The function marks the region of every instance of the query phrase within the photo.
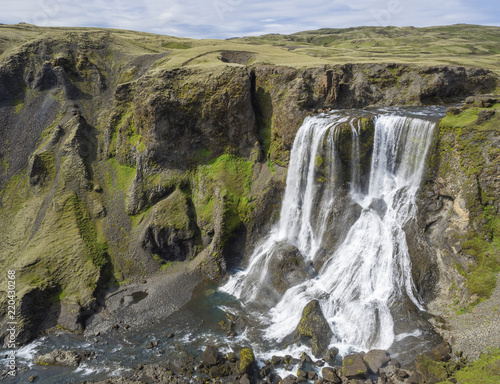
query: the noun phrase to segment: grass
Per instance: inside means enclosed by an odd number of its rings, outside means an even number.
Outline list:
[[[106,161],[112,168],[114,175],[108,176],[106,181],[109,189],[112,190],[116,187],[126,192],[130,186],[135,177],[136,173],[136,168],[131,167],[119,164],[115,158],[111,158]]]
[[[300,32],[288,35],[275,34],[227,40],[198,40],[123,30],[88,28],[65,28],[39,27],[19,25],[0,25],[0,60],[15,50],[22,44],[34,41],[42,36],[78,39],[79,35],[86,34],[87,38],[98,40],[106,39],[114,43],[108,48],[108,57],[120,61],[146,54],[159,53],[169,53],[154,65],[166,69],[187,66],[203,67],[225,65],[240,65],[223,63],[220,58],[220,51],[238,51],[249,52],[252,56],[252,63],[282,65],[301,68],[329,64],[390,62],[423,65],[460,65],[487,68],[500,74],[500,28],[474,25],[456,25],[421,28],[407,27],[362,27],[339,29],[324,29]]]
[[[454,373],[452,380],[444,381],[438,384],[447,384],[453,382],[459,384],[496,384],[499,382],[500,372],[500,349],[496,348],[489,352],[484,354],[476,361],[464,368]]]

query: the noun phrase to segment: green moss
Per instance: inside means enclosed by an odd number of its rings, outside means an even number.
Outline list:
[[[243,348],[240,352],[239,356],[240,358],[238,366],[238,371],[240,374],[249,373],[253,368],[255,364],[255,357],[253,352],[252,349],[248,348]]]
[[[16,100],[14,101],[15,107],[15,113],[19,115],[22,111],[24,107],[24,101],[22,100]]]
[[[116,187],[124,191],[127,191],[135,177],[136,173],[136,168],[123,165],[121,165],[115,158],[111,158],[106,161],[112,167],[113,172],[109,174],[106,180],[107,187],[111,190],[115,189]]]
[[[223,205],[224,225],[224,232],[228,235],[242,223],[248,219],[252,206],[249,202],[247,195],[249,193],[253,166],[251,162],[231,154],[225,154],[210,162],[208,165],[200,166],[198,174],[198,182],[205,183],[208,190],[201,202],[199,212],[201,212],[201,219],[206,222],[213,220],[215,205],[214,195],[217,188],[219,189],[219,197],[222,201]]]
[[[74,212],[79,232],[88,250],[88,256],[96,268],[100,269],[106,265],[108,261],[108,244],[98,242],[98,235],[94,224],[91,217],[82,200],[77,195],[73,195],[68,199],[67,203]]]
[[[156,204],[154,211],[154,224],[160,228],[172,227],[183,232],[189,230],[191,220],[188,214],[189,210],[188,200],[185,194],[178,189],[167,198]]]
[[[468,366],[455,373],[453,377],[455,379],[457,384],[497,384],[500,376],[500,349],[497,348],[490,352],[482,355],[479,359]]]

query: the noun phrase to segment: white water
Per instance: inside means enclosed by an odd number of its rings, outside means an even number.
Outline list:
[[[388,349],[395,340],[392,304],[409,299],[418,308],[423,309],[415,296],[411,275],[411,263],[403,226],[416,215],[415,197],[420,183],[434,124],[425,120],[384,114],[376,119],[372,159],[368,182],[363,189],[361,183],[359,129],[348,117],[335,115],[307,118],[298,132],[292,149],[286,189],[279,222],[271,234],[253,254],[246,269],[234,275],[222,289],[247,303],[263,300],[262,296],[270,275],[269,264],[279,243],[285,241],[297,247],[305,260],[316,261],[320,250],[329,244],[324,242],[325,234],[332,229],[331,215],[335,200],[341,192],[339,178],[341,165],[337,145],[340,128],[350,126],[352,140],[350,196],[362,208],[361,213],[347,233],[341,244],[337,244],[315,277],[302,282],[287,290],[281,298],[264,316],[269,324],[265,331],[266,339],[279,341],[294,332],[300,320],[303,308],[313,299],[319,300],[323,312],[334,334],[331,344],[343,348],[372,349],[377,348]],[[319,155],[323,160],[323,180],[316,180]]]

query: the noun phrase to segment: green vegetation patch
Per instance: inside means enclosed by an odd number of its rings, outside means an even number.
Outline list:
[[[126,192],[130,186],[135,177],[136,173],[136,168],[123,165],[121,165],[115,158],[111,158],[106,161],[112,168],[112,173],[110,176],[108,173],[107,183],[108,187],[112,190],[116,187]]]
[[[459,268],[459,273],[466,278],[469,293],[477,297],[472,306],[477,304],[483,300],[489,298],[497,282],[497,276],[500,271],[500,216],[495,203],[499,197],[492,179],[487,175],[493,175],[500,165],[500,150],[491,142],[500,132],[500,105],[496,104],[489,108],[481,108],[473,106],[462,111],[458,114],[449,114],[440,122],[440,156],[442,160],[441,171],[445,177],[449,177],[448,173],[454,173],[458,167],[466,177],[463,187],[467,194],[466,207],[470,214],[470,219],[473,229],[466,236],[462,245],[462,251],[474,260],[466,269]],[[487,113],[491,116],[487,119],[480,119]]]
[[[214,197],[216,187],[220,188],[220,197],[224,203],[224,229],[226,233],[230,233],[243,222],[247,220],[249,212],[251,209],[247,195],[249,191],[252,177],[252,162],[231,154],[225,154],[212,161],[207,165],[200,166],[198,177],[200,182],[207,182],[209,186],[209,193],[205,194],[202,203],[201,211],[202,219],[210,222],[213,218],[215,204]]]
[[[78,196],[74,195],[68,199],[67,203],[74,212],[79,232],[86,245],[88,251],[88,255],[94,266],[99,269],[105,266],[108,261],[108,244],[98,242],[98,233],[90,215],[83,202]]]
[[[499,382],[500,374],[500,349],[498,347],[492,351],[483,355],[476,361],[464,368],[456,372],[453,376],[453,382],[460,384],[496,384]],[[452,381],[448,381],[446,382],[442,382],[441,384],[447,383]]]

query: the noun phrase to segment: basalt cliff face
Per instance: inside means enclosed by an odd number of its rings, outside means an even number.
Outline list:
[[[259,64],[249,66],[238,63],[239,53],[224,53],[218,66],[188,65],[172,68],[161,66],[170,52],[147,54],[120,50],[118,37],[105,31],[80,31],[76,32],[37,34],[32,40],[2,51],[0,66],[0,241],[0,264],[3,270],[15,270],[19,317],[18,342],[24,343],[56,325],[72,331],[82,331],[86,321],[102,304],[100,293],[114,286],[181,269],[215,280],[222,278],[228,267],[240,264],[276,220],[279,213],[291,146],[305,115],[328,109],[441,103],[495,90],[499,79],[489,70],[451,66],[418,67],[401,64],[345,64],[301,69]],[[490,265],[485,278],[491,286],[497,266],[488,262],[498,233],[498,118],[494,106],[478,98],[470,108],[442,120],[421,201],[422,212],[413,251],[417,289],[431,303],[448,303],[448,287],[454,286],[463,306],[489,293],[480,291],[483,265]],[[4,294],[0,302],[0,335],[6,336],[7,304]],[[0,277],[0,286],[6,287],[6,275]]]

